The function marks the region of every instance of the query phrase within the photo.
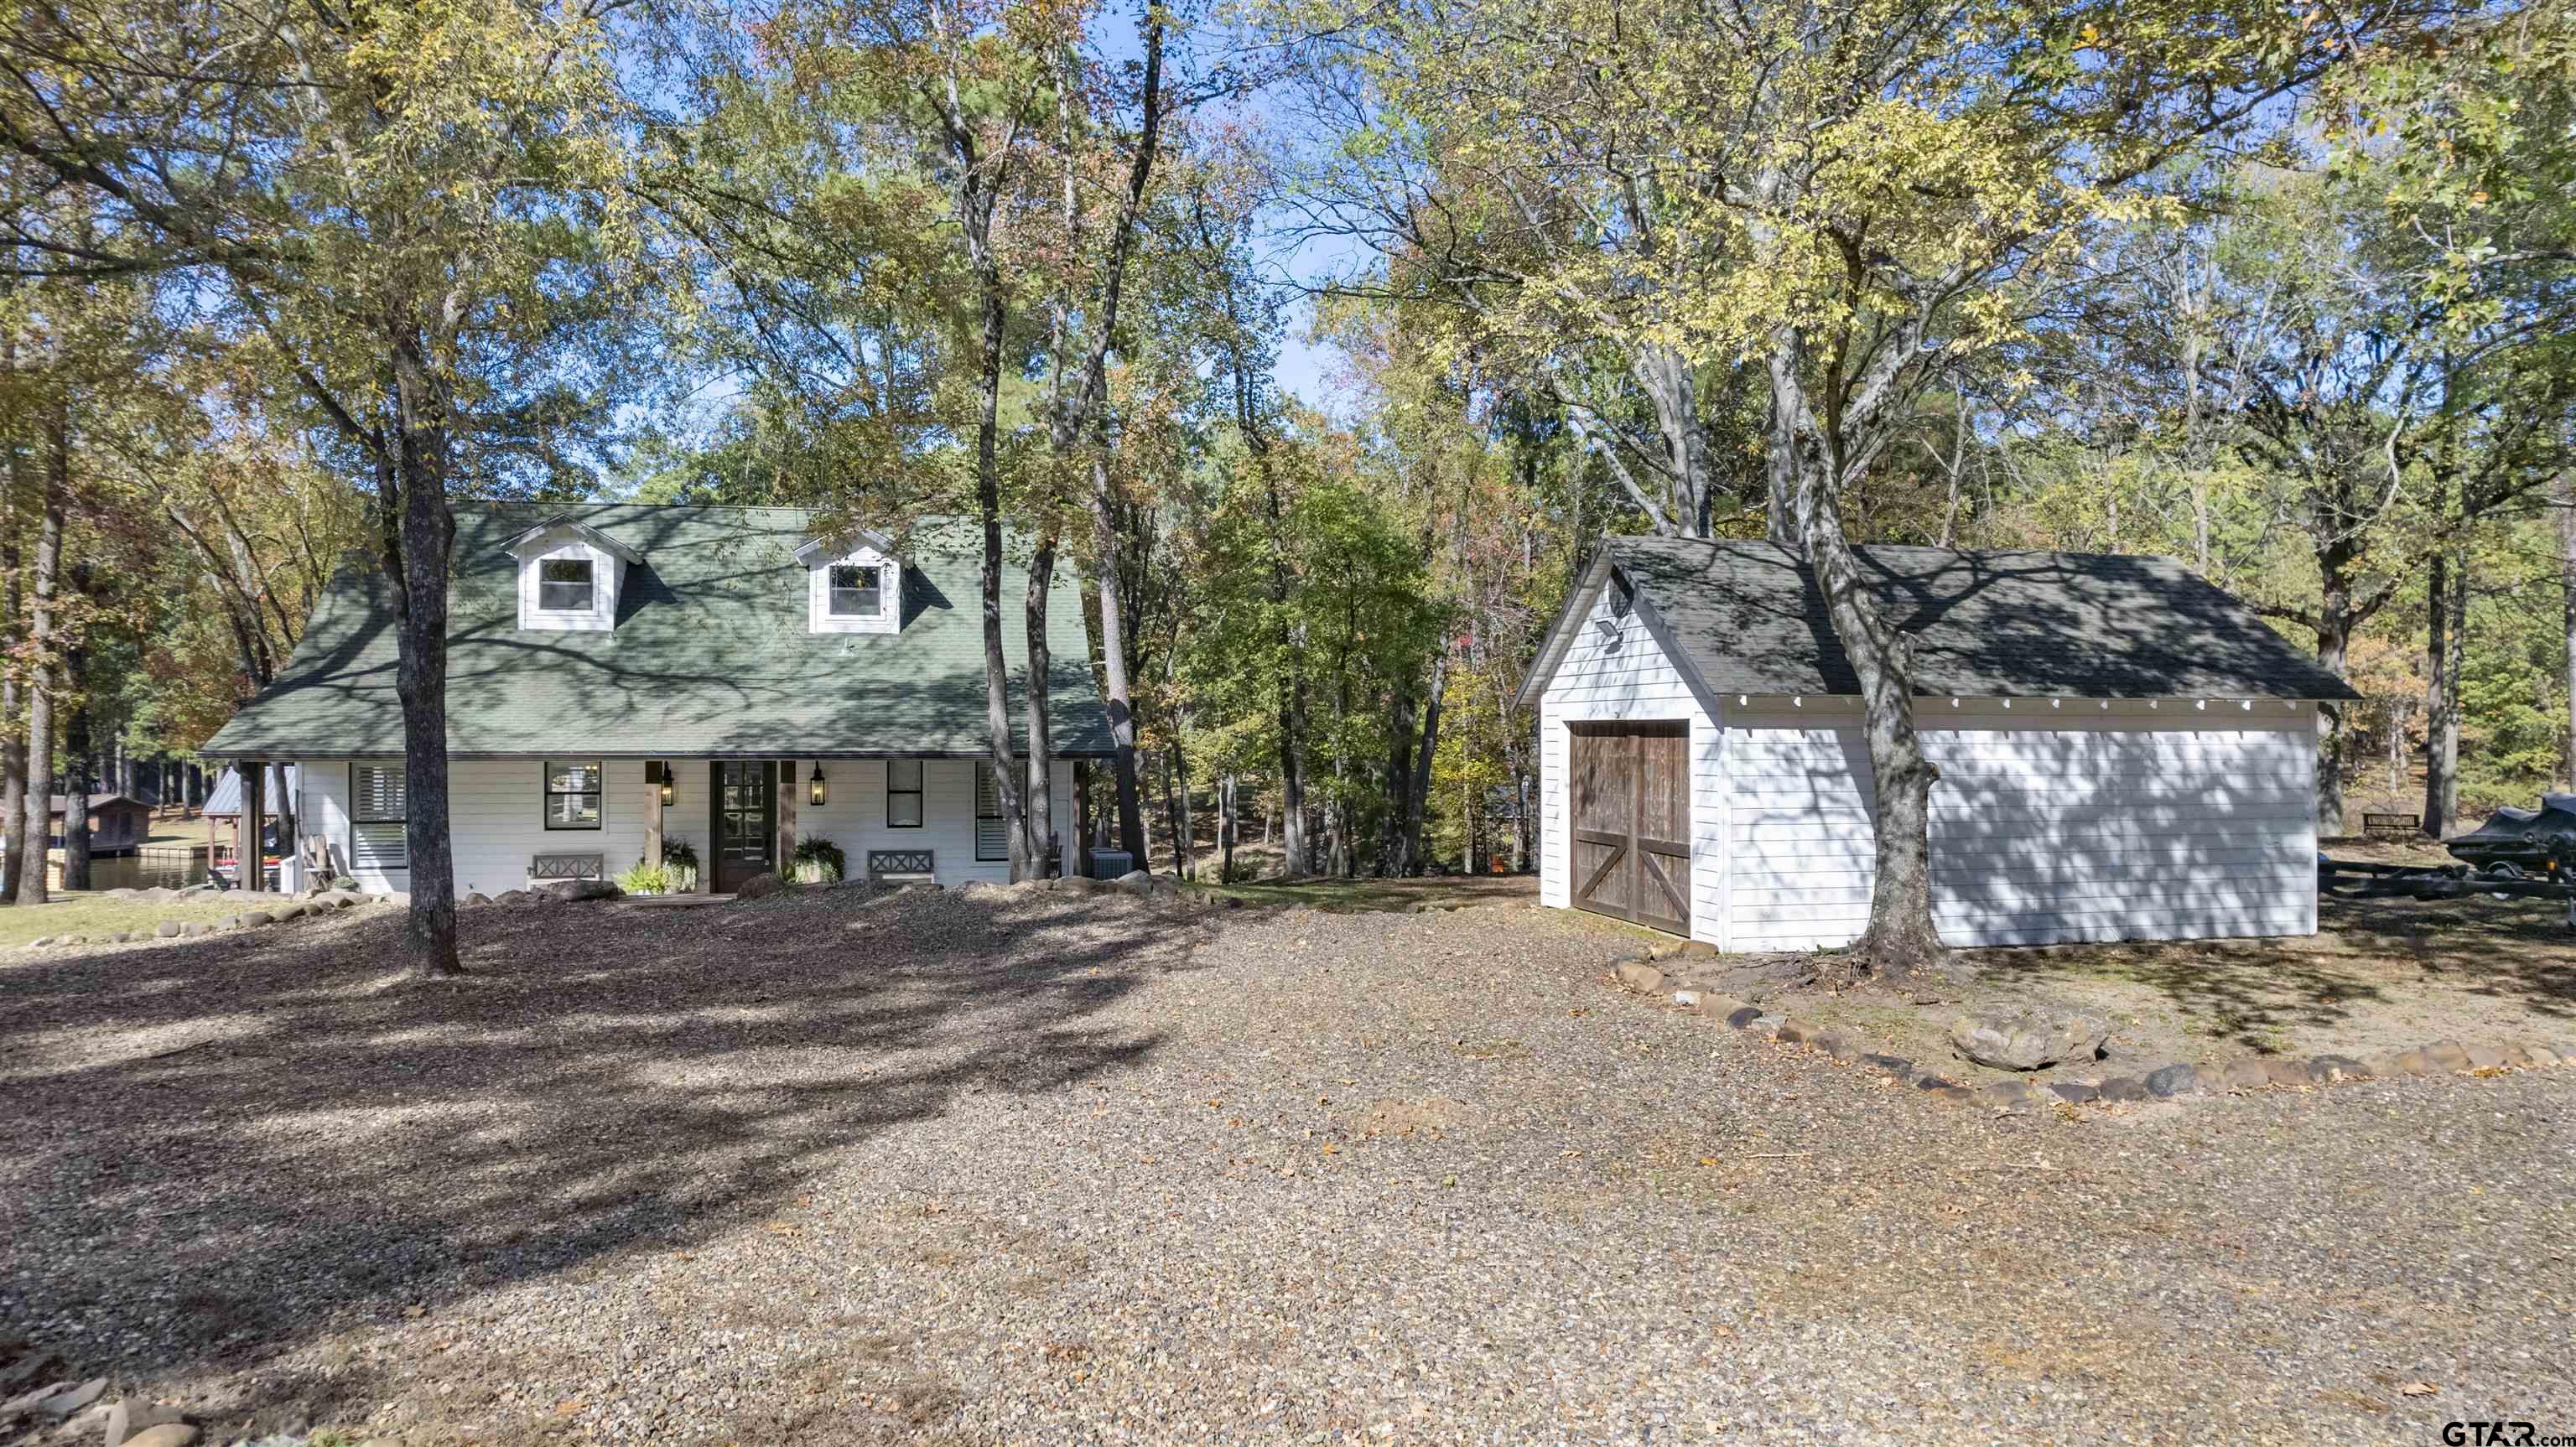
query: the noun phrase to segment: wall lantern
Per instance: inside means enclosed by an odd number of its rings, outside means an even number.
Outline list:
[[[809,803],[818,807],[825,805],[827,800],[826,780],[818,759],[813,766],[809,779]]]
[[[659,802],[664,806],[672,805],[675,796],[673,771],[667,762],[653,761],[646,764],[646,776],[648,784],[658,785]]]

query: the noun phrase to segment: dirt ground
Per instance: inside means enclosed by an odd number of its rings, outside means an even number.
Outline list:
[[[2565,1049],[2576,1042],[2576,936],[2564,903],[2475,897],[2458,901],[2355,900],[2322,898],[2319,934],[2306,938],[1976,950],[1963,954],[1952,985],[1902,992],[1870,987],[1836,996],[1808,990],[1781,997],[1781,1006],[1824,1023],[1857,1026],[1917,1060],[1949,1060],[1948,1025],[1968,1010],[2034,1004],[2091,1011],[2109,1018],[2113,1028],[2098,1072],[2245,1056],[2363,1055],[2444,1040],[2519,1038]],[[2379,862],[2449,862],[2436,845],[2335,843],[2336,858]],[[1961,1061],[1961,1073],[2000,1076]]]

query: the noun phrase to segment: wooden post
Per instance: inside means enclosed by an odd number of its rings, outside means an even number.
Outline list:
[[[235,832],[238,888],[255,892],[264,890],[265,818],[264,778],[266,763],[258,760],[245,760],[237,764],[242,784]]]
[[[669,766],[665,763],[656,763],[646,770],[645,799],[643,815],[645,832],[642,864],[657,867],[661,864],[664,844],[664,828],[661,784],[652,776]]]
[[[781,880],[792,880],[794,867],[793,855],[797,834],[797,790],[803,786],[799,776],[799,760],[780,760],[777,766],[782,775],[776,790],[776,811],[778,835],[775,869]]]

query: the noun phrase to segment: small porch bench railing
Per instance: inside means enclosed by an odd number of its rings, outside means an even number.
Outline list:
[[[533,855],[529,868],[530,881],[605,879],[604,856],[599,853],[551,853]]]
[[[2379,838],[2411,838],[2421,833],[2421,817],[2415,814],[2365,813],[2363,817],[2363,830],[2366,837]]]
[[[870,880],[900,883],[909,882],[927,882],[935,880],[934,850],[926,849],[867,850],[866,857],[867,873]]]

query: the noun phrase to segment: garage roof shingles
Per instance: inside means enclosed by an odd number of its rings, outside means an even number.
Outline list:
[[[980,530],[954,519],[929,519],[910,531],[900,634],[808,633],[806,568],[795,559],[813,514],[780,508],[461,504],[456,509],[448,684],[449,751],[463,756],[573,751],[604,755],[804,757],[894,753],[975,753],[988,747],[979,591]],[[277,758],[399,755],[402,746],[393,609],[381,571],[356,563],[333,581],[283,673],[205,746],[212,756]],[[585,523],[631,547],[644,559],[627,573],[612,631],[523,631],[517,627],[517,566],[507,543],[530,527],[561,517]],[[1080,602],[1061,582],[1049,619],[1052,743],[1061,754],[1105,753],[1110,739],[1090,670]],[[1024,570],[1011,565],[1003,578],[1013,727],[1022,727]]]
[[[2145,556],[1872,546],[1856,549],[1870,592],[1913,645],[1917,696],[2164,698],[2356,699],[2358,695],[2232,596],[2169,559]],[[1810,569],[1782,548],[1764,542],[1620,537],[1604,544],[1611,561],[1636,586],[1711,691],[1724,694],[1852,696],[1860,689]]]

